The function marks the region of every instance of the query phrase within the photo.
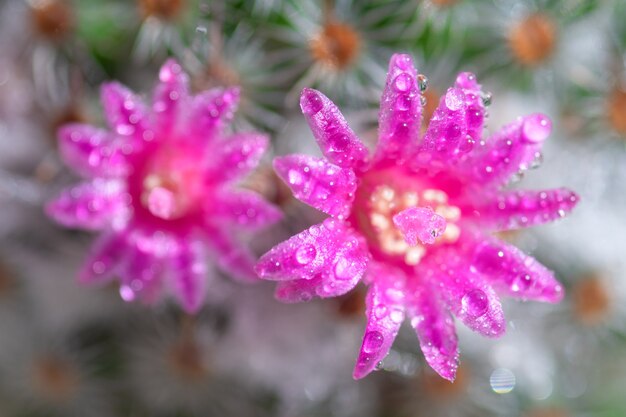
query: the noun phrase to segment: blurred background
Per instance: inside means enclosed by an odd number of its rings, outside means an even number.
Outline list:
[[[515,416],[533,417],[626,416],[626,2],[619,0],[240,0],[0,0],[0,416],[110,416],[145,417],[240,416],[320,417]],[[540,111],[548,114],[556,126],[544,150],[540,169],[529,172],[519,183],[528,188],[568,186],[583,197],[574,214],[561,222],[503,236],[554,269],[566,288],[567,297],[559,306],[506,300],[507,336],[495,341],[482,339],[459,326],[462,363],[454,385],[438,377],[425,365],[411,329],[404,327],[380,371],[357,383],[350,377],[364,328],[363,288],[337,300],[286,306],[273,301],[273,283],[244,286],[225,278],[212,283],[205,308],[193,318],[167,300],[153,307],[123,303],[115,286],[88,289],[77,284],[76,272],[94,235],[58,227],[43,214],[42,205],[64,186],[76,181],[57,156],[56,130],[66,122],[103,123],[98,91],[100,83],[114,78],[147,96],[166,57],[174,56],[191,75],[195,91],[215,86],[241,85],[243,98],[236,119],[237,129],[260,130],[272,135],[272,155],[318,152],[296,102],[302,87],[316,87],[339,104],[357,133],[367,140],[375,137],[377,108],[389,58],[393,52],[409,52],[428,79],[426,118],[460,70],[474,71],[491,97],[487,130],[492,131],[520,115]],[[284,209],[286,220],[252,242],[259,253],[314,222],[320,215],[294,201],[272,173],[270,155],[246,183]]]

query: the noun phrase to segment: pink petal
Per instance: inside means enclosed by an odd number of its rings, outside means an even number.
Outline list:
[[[321,277],[324,284],[328,284],[328,288],[318,288],[316,293],[322,297],[325,290],[332,294],[334,288],[338,288],[340,292],[344,289],[356,285],[366,269],[369,258],[365,241],[343,222],[330,218],[319,225],[315,225],[276,246],[261,257],[255,268],[261,278],[276,280],[285,280],[302,279],[309,280]]]
[[[89,183],[82,183],[65,190],[55,199],[46,204],[46,213],[56,221],[64,226],[89,230],[99,230],[106,227],[123,225],[126,220],[126,212],[129,202],[123,184],[114,181],[100,180],[95,180]]]
[[[116,82],[105,83],[101,88],[101,97],[106,117],[112,130],[119,136],[133,138],[138,141],[144,139],[149,140],[153,138],[153,133],[148,131],[149,118],[148,115],[148,110],[142,100],[130,90]]]
[[[439,104],[432,117],[429,124],[423,140],[417,153],[417,158],[418,162],[429,162],[430,159],[434,159],[443,160],[445,164],[472,150],[473,139],[468,136],[468,123],[467,116],[468,106],[467,102],[469,101],[464,92],[463,89],[454,87],[449,89],[441,99]]]
[[[125,234],[112,232],[105,234],[98,239],[93,245],[88,256],[80,270],[79,275],[79,282],[86,284],[100,284],[108,282],[113,279],[121,264],[128,254]]]
[[[571,212],[579,201],[578,195],[572,191],[564,188],[550,190],[534,191],[517,190],[499,194],[495,201],[484,207],[474,207],[481,216],[476,220],[495,230],[509,230],[543,224],[562,218]]]
[[[300,102],[302,111],[323,154],[332,162],[342,167],[353,168],[362,166],[368,158],[368,150],[360,140],[350,128],[340,110],[324,95],[316,90],[305,88],[302,92]]]
[[[257,260],[253,253],[244,244],[233,237],[232,234],[222,228],[213,226],[207,226],[205,236],[205,242],[211,253],[212,257],[219,267],[233,278],[245,282],[253,282],[258,280],[258,276],[254,271],[254,266]]]
[[[123,299],[129,302],[138,299],[147,303],[152,303],[157,301],[161,288],[161,278],[163,271],[163,263],[155,254],[137,247],[137,245],[130,245],[128,252],[128,259],[120,271],[121,280],[120,293]]]
[[[201,93],[193,98],[189,118],[191,133],[192,137],[197,140],[209,140],[214,137],[216,133],[220,133],[232,120],[238,105],[240,96],[240,91],[238,87],[223,89],[214,89]]]
[[[220,223],[227,222],[251,230],[255,230],[270,226],[282,218],[282,212],[277,208],[265,200],[259,195],[253,192],[244,190],[224,190],[219,192],[214,196],[214,200],[207,206],[206,210],[207,221]]]
[[[179,114],[182,110],[181,106],[185,103],[188,98],[189,92],[189,79],[180,65],[173,59],[168,59],[161,68],[159,74],[159,82],[154,93],[153,98],[152,109],[156,117],[156,131],[167,133],[172,131],[176,126]]]
[[[505,331],[505,320],[500,302],[493,288],[485,282],[478,273],[473,272],[466,259],[454,250],[442,250],[430,259],[428,265],[424,265],[429,285],[438,289],[442,300],[453,314],[471,329],[488,337],[500,337]]]
[[[127,175],[132,170],[126,155],[132,152],[131,144],[124,145],[108,132],[86,124],[69,124],[63,126],[59,131],[59,152],[65,163],[81,175],[88,177],[118,177]]]
[[[501,185],[507,182],[511,176],[531,168],[540,155],[540,151],[544,142],[548,137],[551,131],[551,121],[544,115],[537,113],[520,119],[506,126],[482,144],[463,162],[462,167],[466,172],[474,177],[474,181],[479,182],[484,185],[489,184]]]
[[[342,219],[349,215],[357,185],[356,176],[350,168],[341,168],[324,159],[303,155],[292,155],[274,159],[274,167],[277,173],[292,190],[295,198],[309,205],[334,217]]]
[[[466,101],[466,110],[467,134],[469,137],[464,143],[464,148],[460,150],[464,153],[468,152],[473,148],[474,144],[480,142],[482,138],[485,114],[486,110],[483,101],[483,93],[480,86],[477,82],[476,77],[473,73],[463,72],[458,75],[456,81],[455,86],[463,91]]]
[[[433,288],[422,286],[411,292],[407,300],[407,312],[411,319],[411,325],[417,333],[421,348],[427,362],[440,376],[451,381],[455,379],[459,358],[458,342],[453,318],[447,310],[432,292]]]
[[[416,144],[422,119],[422,106],[420,102],[421,93],[418,83],[418,75],[411,57],[405,54],[394,54],[390,61],[386,84],[381,101],[379,119],[379,140],[376,151],[377,158],[399,158],[408,147]]]
[[[268,139],[266,135],[255,133],[241,133],[232,136],[224,140],[215,143],[214,159],[209,161],[210,168],[209,173],[215,180],[224,181],[242,178],[256,168],[268,145]]]
[[[481,243],[476,249],[472,265],[499,291],[506,295],[517,298],[555,303],[560,301],[564,295],[563,288],[555,278],[554,274],[534,259],[512,245],[494,239]]]
[[[419,242],[426,244],[433,244],[436,240],[446,229],[446,219],[440,215],[435,213],[431,207],[410,207],[397,214],[393,217],[393,221],[403,235],[407,243],[412,246],[417,246]]]
[[[175,253],[171,255],[170,263],[170,267],[172,271],[172,291],[185,311],[191,314],[198,312],[204,302],[206,295],[206,286],[208,275],[205,261],[201,252],[201,246],[198,241],[192,242],[188,242],[181,240]]]
[[[385,264],[372,263],[368,272],[368,280],[372,281],[367,295],[366,304],[367,324],[358,358],[353,373],[354,379],[361,379],[374,370],[377,365],[388,353],[394,341],[405,316],[404,307],[404,284],[405,278],[404,273],[399,270],[388,268]]]

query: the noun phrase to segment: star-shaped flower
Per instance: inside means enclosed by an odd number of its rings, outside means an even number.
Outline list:
[[[499,337],[505,330],[505,322],[497,291],[504,295],[526,299],[555,302],[562,298],[563,290],[550,271],[518,249],[492,236],[494,232],[541,224],[562,217],[576,205],[579,197],[569,190],[524,191],[503,189],[510,177],[530,167],[551,130],[550,120],[540,114],[521,117],[488,139],[482,139],[485,109],[480,88],[472,74],[463,72],[442,98],[424,135],[420,135],[422,107],[419,77],[409,55],[393,55],[379,114],[379,141],[373,156],[350,128],[336,106],[320,92],[308,88],[302,92],[301,107],[325,158],[297,155],[277,158],[274,163],[276,171],[291,188],[298,199],[328,214],[329,218],[276,246],[261,258],[256,268],[261,277],[279,281],[276,293],[278,299],[289,302],[338,296],[349,291],[362,279],[369,287],[367,298],[367,326],[354,373],[355,379],[366,376],[388,352],[404,318],[408,315],[428,363],[443,377],[452,380],[455,376],[459,355],[453,315],[470,328],[488,337]]]
[[[138,298],[149,302],[158,298],[165,283],[186,311],[195,312],[201,307],[206,292],[207,270],[206,254],[232,276],[246,280],[255,280],[253,254],[234,237],[238,229],[257,230],[279,219],[280,212],[253,192],[235,188],[235,183],[256,167],[268,144],[266,136],[255,133],[226,134],[225,128],[232,119],[240,96],[237,88],[208,90],[193,96],[189,93],[188,78],[178,63],[170,59],[160,70],[158,83],[150,107],[128,89],[115,82],[102,86],[101,96],[110,131],[83,124],[68,124],[59,131],[60,153],[65,162],[86,179],[82,182],[64,191],[46,207],[48,214],[64,226],[103,231],[80,275],[80,281],[98,284],[119,275],[121,281],[120,294],[127,302]]]

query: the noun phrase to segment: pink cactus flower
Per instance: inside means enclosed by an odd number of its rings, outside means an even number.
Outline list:
[[[63,226],[102,231],[101,235],[79,276],[80,281],[86,283],[103,283],[118,275],[121,281],[120,294],[124,300],[156,301],[165,286],[173,293],[186,311],[195,313],[203,304],[209,275],[207,257],[212,258],[219,267],[234,277],[246,280],[258,279],[253,269],[256,258],[234,237],[237,230],[254,231],[279,219],[281,213],[255,193],[234,187],[236,182],[256,167],[268,144],[267,137],[257,133],[227,134],[226,127],[232,119],[239,99],[239,89],[209,90],[193,96],[189,93],[189,80],[179,64],[170,59],[160,70],[158,83],[150,107],[126,87],[114,82],[102,86],[101,96],[110,131],[83,124],[65,125],[59,132],[60,152],[64,162],[85,178],[83,182],[64,191],[46,206],[48,214]]]
[[[328,214],[329,218],[281,243],[262,256],[255,269],[262,278],[279,281],[276,292],[277,299],[287,302],[307,301],[316,295],[323,298],[338,296],[351,290],[362,279],[369,287],[367,298],[367,325],[354,373],[356,379],[366,377],[387,354],[405,317],[409,316],[427,363],[444,378],[454,380],[459,358],[458,344],[452,314],[470,328],[488,337],[500,337],[506,329],[502,308],[496,292],[521,299],[557,302],[563,297],[563,290],[550,271],[518,249],[492,236],[496,232],[550,222],[570,212],[578,201],[577,195],[570,190],[521,191],[504,189],[509,178],[530,167],[551,130],[551,123],[544,115],[536,114],[519,118],[488,139],[482,139],[485,113],[484,96],[472,73],[462,73],[442,98],[424,134],[420,134],[422,107],[420,78],[409,55],[394,55],[391,60],[379,116],[379,142],[372,155],[347,124],[337,107],[319,91],[305,89],[301,96],[301,108],[325,157],[294,155],[277,158],[274,163],[277,173],[291,188],[298,199]]]

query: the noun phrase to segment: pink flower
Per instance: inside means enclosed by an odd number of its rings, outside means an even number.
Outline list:
[[[105,84],[100,92],[110,131],[83,124],[68,124],[59,131],[60,153],[65,162],[84,178],[83,182],[64,191],[46,206],[48,214],[64,226],[101,231],[102,235],[80,274],[80,282],[101,283],[119,275],[121,281],[120,294],[127,301],[138,299],[148,302],[156,300],[164,285],[168,286],[185,310],[195,313],[203,303],[209,274],[205,255],[211,256],[221,269],[242,280],[255,280],[253,254],[232,236],[240,229],[256,230],[279,219],[280,212],[253,192],[235,188],[234,183],[256,167],[268,144],[266,136],[255,133],[226,134],[225,129],[233,117],[239,98],[239,89],[210,90],[191,97],[188,77],[174,60],[169,60],[161,69],[151,105],[147,105],[131,91],[117,83]]]
[[[355,379],[366,376],[388,352],[403,320],[408,315],[428,364],[445,378],[453,380],[460,354],[452,314],[470,328],[488,337],[500,337],[505,331],[503,312],[496,292],[523,299],[557,302],[563,297],[563,290],[550,271],[518,249],[492,236],[493,232],[545,223],[564,216],[577,204],[578,196],[569,190],[521,191],[503,189],[510,177],[530,167],[551,130],[550,121],[540,113],[520,118],[486,140],[482,139],[485,110],[480,87],[471,73],[461,73],[442,99],[425,133],[420,135],[422,107],[419,77],[408,55],[393,55],[379,114],[379,142],[372,156],[350,128],[336,106],[320,92],[308,88],[302,92],[301,107],[325,158],[300,155],[285,156],[274,160],[275,169],[300,200],[330,215],[328,219],[276,246],[261,258],[255,269],[261,277],[279,281],[275,296],[285,302],[305,301],[316,295],[323,298],[338,296],[351,290],[362,278],[369,287],[367,298],[367,326],[354,372]]]

